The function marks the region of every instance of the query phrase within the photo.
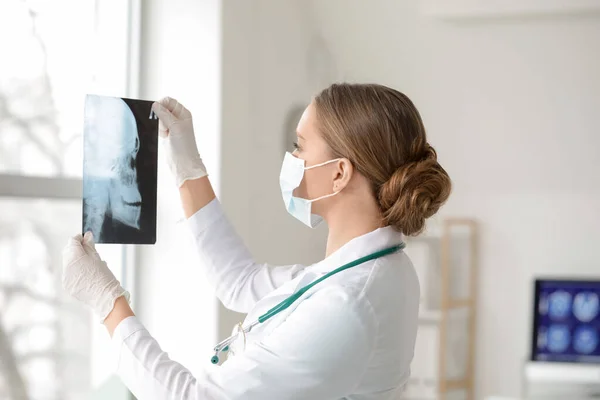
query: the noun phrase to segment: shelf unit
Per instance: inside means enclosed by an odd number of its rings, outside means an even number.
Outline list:
[[[429,227],[423,235],[412,238],[406,238],[407,245],[406,252],[411,259],[419,276],[421,291],[421,303],[419,317],[419,328],[412,368],[412,375],[403,398],[410,400],[452,400],[457,399],[474,400],[474,369],[476,306],[477,256],[477,226],[474,220],[462,218],[449,218],[441,221],[439,226]]]

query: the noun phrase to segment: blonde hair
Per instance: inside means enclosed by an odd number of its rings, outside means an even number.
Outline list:
[[[374,84],[344,84],[331,85],[316,96],[314,102],[319,130],[332,152],[333,158],[347,158],[358,172],[369,180],[382,214],[382,226],[390,225],[407,235],[418,235],[424,228],[426,219],[434,215],[448,198],[451,191],[451,181],[447,173],[438,162],[436,151],[427,141],[424,125],[416,108],[409,98],[400,92],[385,86]]]

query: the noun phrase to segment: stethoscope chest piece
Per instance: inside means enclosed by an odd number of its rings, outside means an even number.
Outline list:
[[[232,331],[232,335],[216,345],[214,349],[215,355],[211,359],[211,364],[218,364],[220,360],[219,357],[219,353],[223,352],[227,352],[228,359],[233,356],[244,351],[246,346],[247,341],[246,334],[252,330],[260,321],[256,321],[248,326],[247,328],[244,328],[241,322],[235,325]]]

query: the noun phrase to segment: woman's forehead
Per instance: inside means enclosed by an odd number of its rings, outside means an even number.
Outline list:
[[[316,134],[316,124],[314,107],[311,103],[305,110],[302,115],[298,123],[297,130],[296,132],[299,138],[308,139]]]

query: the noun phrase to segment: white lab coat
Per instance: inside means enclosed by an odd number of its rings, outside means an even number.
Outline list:
[[[254,329],[248,334],[245,352],[237,354],[218,367],[207,362],[206,368],[194,375],[180,364],[171,360],[141,323],[134,316],[124,319],[115,330],[111,343],[116,359],[117,373],[138,399],[222,400],[349,399],[373,400],[396,399],[409,377],[417,329],[419,294],[419,284],[414,268],[404,252],[397,252],[341,272],[314,286],[290,307]],[[226,218],[218,201],[214,200],[188,219],[200,256],[200,266],[214,286],[218,297],[227,308],[248,314],[245,322],[251,322],[298,289],[339,266],[371,253],[402,242],[402,235],[390,227],[381,228],[354,239],[322,261],[310,266],[295,265],[276,267],[255,263],[242,241]],[[219,356],[226,359],[226,352]]]

